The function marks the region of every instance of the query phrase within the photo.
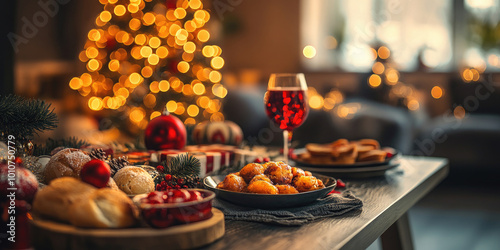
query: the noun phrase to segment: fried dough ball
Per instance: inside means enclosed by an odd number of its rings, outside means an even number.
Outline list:
[[[264,168],[261,164],[255,163],[250,163],[248,164],[239,171],[240,175],[247,183],[251,181],[254,176],[263,174],[265,169]]]
[[[323,182],[312,176],[301,176],[295,180],[294,184],[296,188],[299,192],[304,192],[316,190],[322,188],[324,188]]]
[[[290,185],[276,185],[277,188],[279,192],[279,194],[292,194],[299,193],[296,188]]]
[[[262,174],[254,176],[250,182],[248,183],[250,184],[256,181],[264,181],[268,182],[272,184],[272,182],[266,175]]]
[[[249,193],[268,194],[278,194],[279,192],[278,188],[270,183],[265,181],[256,181],[247,186],[247,190]]]
[[[292,172],[292,168],[288,165],[282,162],[278,162],[275,164],[270,164],[268,168],[265,170],[265,174],[270,178],[273,183],[278,184],[290,184],[292,180],[293,176]]]
[[[220,182],[217,186],[217,188],[238,192],[242,192],[247,185],[243,178],[235,173],[233,173],[226,176],[223,182]]]
[[[312,176],[312,173],[309,171],[304,171],[306,177],[307,176]]]
[[[304,176],[305,174],[304,170],[300,169],[302,168],[293,167],[291,168],[294,179],[296,177]]]

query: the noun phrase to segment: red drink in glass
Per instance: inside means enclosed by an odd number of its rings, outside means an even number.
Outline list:
[[[298,88],[285,88],[287,89],[270,90],[266,93],[265,102],[266,112],[269,118],[279,125],[280,129],[291,131],[301,125],[307,117],[308,112],[308,108],[305,90]]]

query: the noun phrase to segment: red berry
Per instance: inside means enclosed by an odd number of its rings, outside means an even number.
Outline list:
[[[182,188],[188,188],[188,186],[187,185],[183,185]]]
[[[88,183],[96,187],[101,188],[106,186],[110,178],[111,174],[109,165],[105,162],[97,159],[93,159],[85,164],[81,169],[80,176],[83,181]]]
[[[19,157],[17,157],[13,160],[15,161],[13,162],[19,166],[23,163],[22,159]]]
[[[183,185],[184,180],[181,178],[180,177],[177,181],[177,184],[181,185],[182,183]]]
[[[341,179],[337,179],[337,187],[341,188],[345,188],[346,186],[346,185]]]
[[[176,189],[180,189],[180,186],[179,185],[175,185],[174,188]]]
[[[160,165],[156,167],[157,169],[157,171],[162,172],[164,171],[164,167]]]
[[[168,174],[166,174],[164,178],[166,179],[164,180],[170,181],[172,179],[172,175]]]
[[[389,152],[387,152],[386,157],[388,159],[393,157],[395,155],[393,153]]]
[[[254,162],[255,163],[262,163],[262,159],[259,157],[255,159]]]
[[[269,162],[270,160],[270,158],[268,157],[264,157],[263,160],[263,162]]]

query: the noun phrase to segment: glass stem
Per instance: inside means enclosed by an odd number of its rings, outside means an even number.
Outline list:
[[[283,131],[284,145],[284,149],[283,154],[284,152],[284,162],[288,164],[288,158],[289,148],[292,137],[292,131],[285,130]]]

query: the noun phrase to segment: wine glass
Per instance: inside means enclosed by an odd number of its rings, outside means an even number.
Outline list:
[[[296,74],[287,74],[281,73],[279,74],[271,74],[269,79],[267,91],[264,97],[264,103],[266,108],[266,112],[269,118],[273,121],[283,130],[284,146],[284,160],[287,164],[288,158],[289,144],[292,138],[292,131],[303,123],[308,114],[307,93],[307,85],[305,79],[304,74],[300,73]]]

